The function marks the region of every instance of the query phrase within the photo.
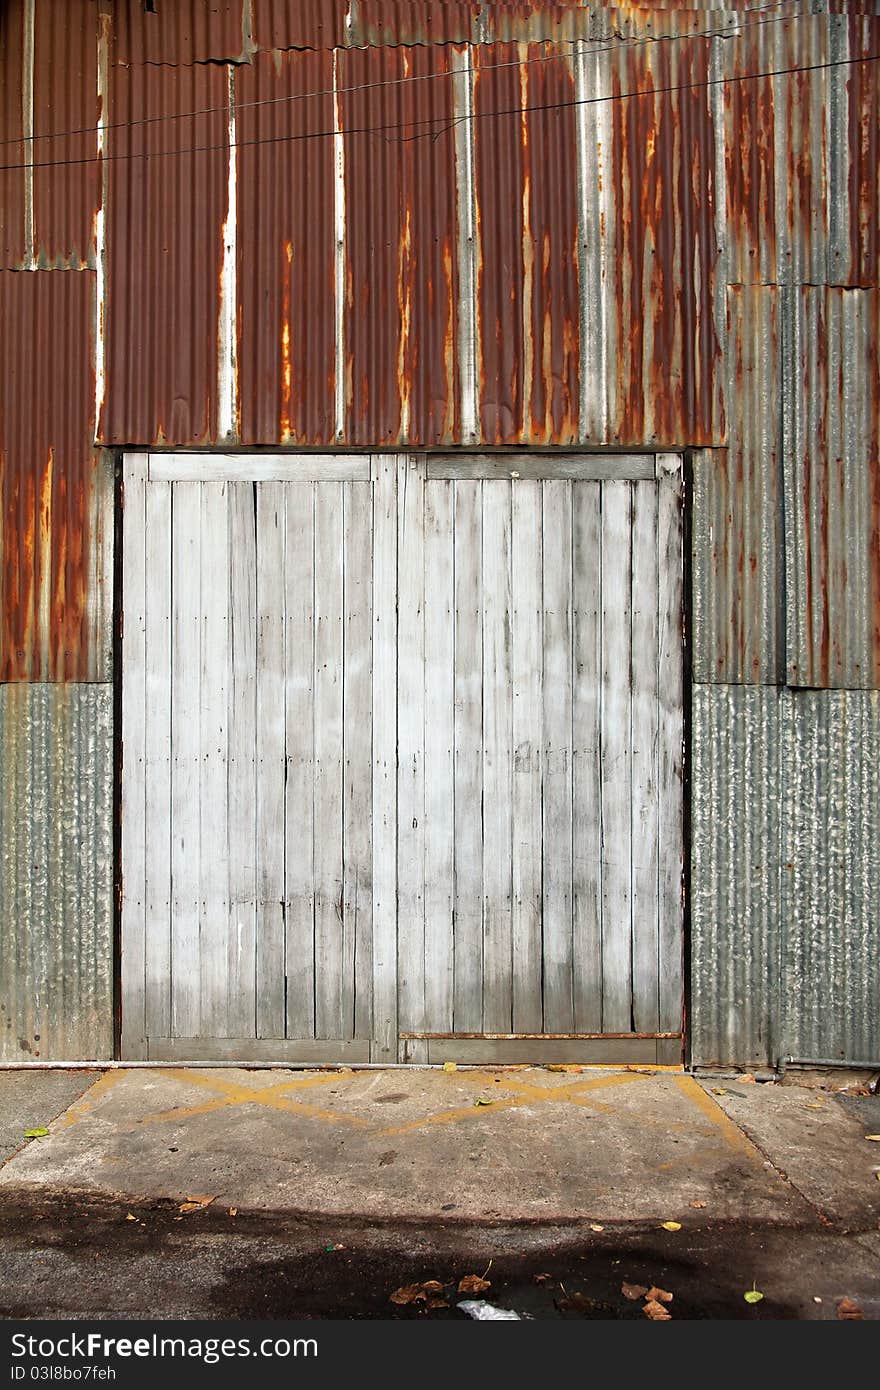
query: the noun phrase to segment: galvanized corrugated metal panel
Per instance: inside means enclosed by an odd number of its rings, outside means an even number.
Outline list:
[[[95,389],[92,341],[94,274],[85,270],[73,272],[0,272],[0,387],[0,681],[101,681],[109,679],[112,593],[113,470],[92,445]]]
[[[691,992],[689,1032],[691,1059],[695,1065],[773,1065],[780,1052],[780,844],[782,809],[782,720],[780,692],[767,686],[695,686],[692,705]]]
[[[880,683],[880,430],[880,291],[799,287],[786,293],[785,324],[784,424],[786,543],[786,621],[787,677],[791,685],[839,688],[876,688]]]
[[[728,408],[728,448],[697,453],[693,461],[692,590],[694,679],[699,682],[773,684],[784,680],[784,570],[782,524],[782,434],[779,387],[782,364],[777,292],[774,287],[738,286],[728,290],[727,392]]]
[[[0,687],[0,1025],[0,1057],[12,1061],[42,1059],[85,1060],[110,1058],[113,1046],[112,943],[112,688],[94,685],[7,685]]]
[[[785,1056],[799,1060],[825,1059],[880,1065],[880,737],[880,695],[876,692],[803,692],[786,694],[783,876]]]

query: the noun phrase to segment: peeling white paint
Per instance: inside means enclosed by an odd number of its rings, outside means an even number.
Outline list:
[[[462,443],[474,443],[478,437],[477,366],[477,246],[473,116],[474,112],[474,79],[470,46],[451,49],[454,101],[458,287],[457,314]]]
[[[338,438],[344,438],[346,430],[345,408],[346,402],[345,340],[346,248],[345,155],[344,137],[342,132],[341,107],[338,73],[338,50],[333,51],[334,131],[333,143],[334,155],[335,300],[335,430]]]
[[[94,424],[96,441],[101,437],[101,418],[106,392],[105,337],[106,266],[105,250],[105,210],[107,199],[107,176],[105,159],[108,89],[108,63],[110,14],[102,14],[99,20],[97,62],[98,117],[96,139],[97,156],[101,173],[100,179],[99,202],[95,218],[96,313],[95,330],[95,397]]]
[[[229,145],[226,217],[223,224],[223,262],[221,275],[218,335],[218,434],[221,439],[236,438],[238,430],[236,313],[237,299],[237,155],[235,93],[234,89],[235,69],[231,64],[227,70],[228,94],[228,135]]]

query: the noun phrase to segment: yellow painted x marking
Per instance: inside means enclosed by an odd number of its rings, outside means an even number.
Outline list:
[[[442,1125],[456,1122],[490,1110],[494,1112],[548,1102],[563,1102],[586,1106],[608,1113],[611,1108],[582,1094],[642,1079],[638,1073],[617,1073],[562,1085],[538,1086],[521,1080],[505,1078],[501,1084],[505,1090],[513,1090],[516,1094],[511,1098],[500,1096],[497,1100],[493,1099],[490,1107],[471,1106],[438,1113],[379,1131],[382,1136],[399,1135],[425,1126]],[[472,1072],[466,1074],[462,1079],[478,1080],[481,1085],[490,1078],[494,1085],[495,1077]]]
[[[175,1108],[146,1117],[143,1123],[156,1123],[171,1122],[209,1113],[228,1107],[256,1104],[288,1112],[364,1128],[369,1127],[369,1122],[363,1118],[328,1109],[288,1097],[285,1092],[321,1086],[340,1081],[340,1073],[318,1074],[265,1087],[250,1088],[216,1077],[209,1078],[190,1070],[162,1069],[161,1075],[213,1092],[215,1098],[198,1105]]]

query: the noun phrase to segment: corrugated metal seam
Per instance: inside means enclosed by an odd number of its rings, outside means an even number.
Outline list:
[[[779,691],[767,687],[695,686],[692,707],[691,1061],[696,1065],[775,1066],[779,1061],[825,1057],[855,1064],[880,1058],[880,769],[880,692]]]
[[[113,764],[112,687],[101,685],[0,685],[0,764],[3,780],[0,817],[0,1058],[13,1061],[44,1058],[105,1059],[113,1054],[112,945],[112,770]]]

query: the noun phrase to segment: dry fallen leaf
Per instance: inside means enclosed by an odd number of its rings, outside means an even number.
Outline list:
[[[462,1276],[458,1286],[458,1292],[461,1294],[479,1294],[491,1288],[491,1281],[474,1274]]]
[[[845,1297],[838,1302],[837,1307],[837,1318],[841,1320],[862,1320],[864,1316],[863,1312],[859,1305],[853,1300]]]
[[[475,1107],[489,1106],[493,1103],[491,1099],[483,1097],[477,1097],[473,1103]]]
[[[128,1221],[137,1221],[137,1218],[130,1212],[128,1212],[125,1219]]]
[[[178,1206],[178,1212],[186,1214],[206,1207],[215,1201],[215,1196],[188,1196],[183,1203]]]
[[[726,1089],[722,1088],[711,1088],[714,1095],[726,1095],[727,1093]]]
[[[651,1320],[671,1320],[671,1316],[663,1304],[655,1300],[648,1300],[644,1305],[642,1310],[644,1315]]]
[[[681,1230],[681,1223],[674,1221],[668,1221],[661,1223],[662,1229],[672,1232],[676,1232]]]
[[[805,1102],[805,1107],[814,1110],[821,1110],[825,1108],[824,1103],[822,1102]]]
[[[664,1303],[672,1302],[674,1297],[673,1293],[662,1289],[656,1286],[652,1286],[647,1292],[646,1297],[648,1301],[654,1301]]]
[[[429,1280],[421,1283],[416,1283],[400,1287],[390,1295],[390,1301],[399,1305],[409,1305],[415,1303],[427,1303],[432,1298],[442,1294],[444,1285],[436,1280]]]
[[[864,1136],[867,1141],[876,1142],[880,1142],[880,1134],[869,1134]]]
[[[636,1284],[632,1284],[624,1281],[621,1286],[621,1291],[624,1297],[631,1301],[635,1301],[648,1296],[648,1290],[647,1286]]]
[[[755,1075],[749,1074],[745,1074],[738,1077],[737,1078],[738,1081],[744,1083],[756,1083]]]
[[[449,1073],[457,1071],[457,1064],[453,1061],[446,1061],[443,1065],[443,1071]]]
[[[706,1207],[706,1202],[701,1200],[692,1200],[689,1205],[693,1208],[702,1209]]]
[[[598,1233],[603,1232],[605,1228],[604,1225],[594,1223],[590,1225],[591,1231]]]
[[[533,1283],[540,1285],[544,1285],[550,1283],[552,1280],[552,1275],[545,1273],[538,1273],[533,1276]]]
[[[753,1305],[758,1303],[763,1300],[764,1296],[763,1293],[753,1286],[752,1290],[746,1291],[744,1294],[744,1300],[748,1303]]]
[[[595,1300],[580,1292],[574,1292],[556,1300],[556,1305],[560,1310],[569,1311],[595,1312],[597,1306]]]
[[[227,1214],[231,1217],[237,1216],[237,1211],[238,1211],[237,1207],[230,1207]]]

